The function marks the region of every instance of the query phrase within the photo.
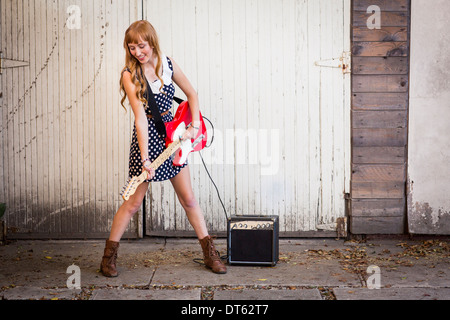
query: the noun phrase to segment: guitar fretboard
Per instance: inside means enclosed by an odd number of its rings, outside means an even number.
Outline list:
[[[179,148],[181,144],[181,140],[177,140],[168,146],[151,164],[150,167],[155,170],[165,162],[174,152],[175,150]]]

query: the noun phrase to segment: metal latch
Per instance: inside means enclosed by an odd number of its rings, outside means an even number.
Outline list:
[[[9,59],[3,58],[3,54],[4,53],[0,52],[0,74],[4,73],[3,72],[3,69],[12,68],[24,67],[29,66],[29,62],[16,60]]]
[[[337,58],[327,59],[314,62],[316,66],[323,67],[337,68],[341,68],[344,74],[351,73],[351,52],[346,51],[342,53],[341,57]]]

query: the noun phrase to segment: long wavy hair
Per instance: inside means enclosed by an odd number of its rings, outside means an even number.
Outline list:
[[[155,72],[161,83],[160,92],[164,85],[163,79],[161,78],[160,73],[162,66],[162,57],[157,34],[153,26],[148,21],[142,20],[133,23],[126,31],[123,45],[126,53],[125,66],[121,74],[122,75],[124,71],[128,69],[131,73],[131,79],[137,89],[136,92],[136,96],[142,103],[147,104],[144,94],[147,87],[147,83],[145,79],[141,64],[131,53],[128,46],[129,43],[139,43],[146,40],[157,56],[157,63]],[[120,89],[123,94],[123,98],[121,100],[122,107],[126,110],[124,103],[127,97],[123,82],[123,76],[120,76]]]

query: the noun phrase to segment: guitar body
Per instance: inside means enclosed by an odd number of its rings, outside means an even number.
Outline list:
[[[165,141],[166,147],[175,141],[179,140],[186,130],[186,128],[192,121],[192,116],[190,111],[188,102],[185,101],[180,104],[172,121],[165,124],[166,128],[167,136]],[[189,154],[194,151],[200,151],[205,147],[207,140],[207,135],[206,128],[201,112],[200,114],[200,120],[201,124],[197,134],[193,139],[189,139],[182,142],[180,148],[174,153],[175,155],[173,162],[174,166],[182,166],[186,161]]]

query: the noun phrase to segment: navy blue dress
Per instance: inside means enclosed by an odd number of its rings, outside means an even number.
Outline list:
[[[173,65],[168,57],[163,56],[163,77],[164,85],[162,89],[163,93],[161,93],[159,89],[161,85],[160,79],[150,84],[150,88],[153,93],[157,92],[154,96],[158,107],[161,114],[171,109],[175,90],[175,88],[172,82],[173,69]],[[149,139],[148,144],[149,158],[152,163],[165,149],[165,144],[164,140],[160,138],[155,126],[155,122],[153,118],[148,118],[148,132]],[[142,160],[137,138],[136,130],[136,126],[134,125],[131,145],[130,149],[129,168],[129,176],[131,177],[140,175],[143,170]],[[182,168],[186,167],[187,163],[180,167],[173,165],[171,158],[169,158],[156,170],[156,174],[154,178],[146,181],[147,182],[158,181],[164,181],[173,178],[180,172]],[[161,118],[165,122],[169,122],[173,120],[173,116],[171,112],[165,115]],[[146,114],[150,115],[151,113],[148,107],[144,106]]]

